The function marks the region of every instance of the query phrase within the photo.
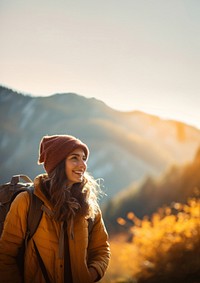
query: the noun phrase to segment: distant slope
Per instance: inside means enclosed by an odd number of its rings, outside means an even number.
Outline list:
[[[137,217],[141,218],[146,215],[150,215],[154,212],[160,207],[164,205],[169,205],[173,202],[178,202],[185,203],[189,197],[193,196],[197,193],[200,194],[200,176],[199,172],[200,166],[200,147],[195,156],[194,160],[190,163],[178,167],[174,166],[169,169],[166,173],[159,177],[150,177],[146,178],[142,184],[133,184],[126,189],[120,192],[111,200],[109,202],[105,208],[104,213],[107,223],[110,229],[117,229],[117,218],[120,217],[126,218],[128,212],[133,212]]]
[[[1,121],[0,128],[1,135],[0,140],[0,154],[1,158],[0,171],[0,177],[1,183],[9,180],[12,174],[21,173],[29,174],[33,178],[37,174],[43,171],[42,166],[37,166],[38,150],[38,145],[42,136],[48,134],[63,134],[63,133],[75,135],[88,144],[90,149],[90,157],[88,166],[88,170],[97,178],[103,178],[104,182],[105,190],[107,194],[107,200],[134,181],[140,180],[148,174],[155,176],[159,174],[172,164],[179,164],[191,160],[200,142],[200,131],[187,125],[173,121],[160,120],[160,118],[137,111],[133,112],[125,112],[115,111],[102,102],[93,98],[89,99],[73,93],[57,94],[47,97],[33,97],[15,92],[10,89],[4,87],[0,87],[0,117]]]

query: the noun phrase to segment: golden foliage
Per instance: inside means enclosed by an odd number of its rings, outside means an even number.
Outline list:
[[[186,204],[174,203],[169,207],[162,208],[152,215],[151,220],[146,217],[140,220],[131,212],[127,214],[128,221],[132,221],[132,226],[128,229],[129,243],[124,238],[116,238],[111,241],[111,247],[112,257],[110,266],[107,274],[102,282],[107,283],[131,282],[146,283],[200,283],[200,199],[196,198],[190,198]],[[124,226],[127,224],[125,219],[119,218],[118,223]]]

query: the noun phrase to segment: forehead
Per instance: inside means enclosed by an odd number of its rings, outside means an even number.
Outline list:
[[[77,154],[75,155],[85,156],[85,153],[83,149],[81,148],[76,148],[76,149],[72,151],[69,155],[70,155]]]

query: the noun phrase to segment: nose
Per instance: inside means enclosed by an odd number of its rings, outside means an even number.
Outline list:
[[[85,160],[81,160],[80,163],[80,167],[85,170],[87,169],[87,164]]]

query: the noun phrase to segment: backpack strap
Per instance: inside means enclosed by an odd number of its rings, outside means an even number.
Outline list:
[[[28,191],[30,199],[30,205],[27,218],[27,227],[26,240],[25,240],[27,245],[27,241],[33,236],[36,231],[39,224],[41,220],[43,212],[41,208],[43,204],[42,200],[37,197],[33,192],[34,190],[34,186],[32,186],[26,191]]]
[[[42,212],[41,207],[43,203],[33,192],[34,190],[34,186],[32,185],[28,187],[27,188],[17,192],[18,193],[20,193],[22,191],[27,191],[29,195],[30,200],[29,211],[28,209],[27,220],[27,229],[25,237],[23,244],[20,248],[17,257],[17,263],[21,274],[23,279],[24,267],[24,254],[27,247],[27,244],[36,231],[42,217],[43,210]],[[23,281],[22,281],[23,283],[25,282]]]
[[[46,268],[42,259],[39,252],[37,247],[35,243],[35,241],[33,241],[34,246],[36,253],[39,264],[41,270],[46,283],[51,283],[51,282],[48,275]]]
[[[43,201],[36,196],[33,192],[34,192],[34,186],[30,186],[32,187],[29,187],[28,191],[30,198],[30,205],[27,218],[27,232],[25,240],[25,245],[27,245],[28,240],[30,240],[36,231],[38,227],[42,217],[43,212],[41,208],[43,204]],[[46,283],[50,283],[50,279],[49,279],[47,271],[43,261],[40,255],[36,245],[34,241],[33,242],[34,246],[37,257],[39,264],[40,267]]]

